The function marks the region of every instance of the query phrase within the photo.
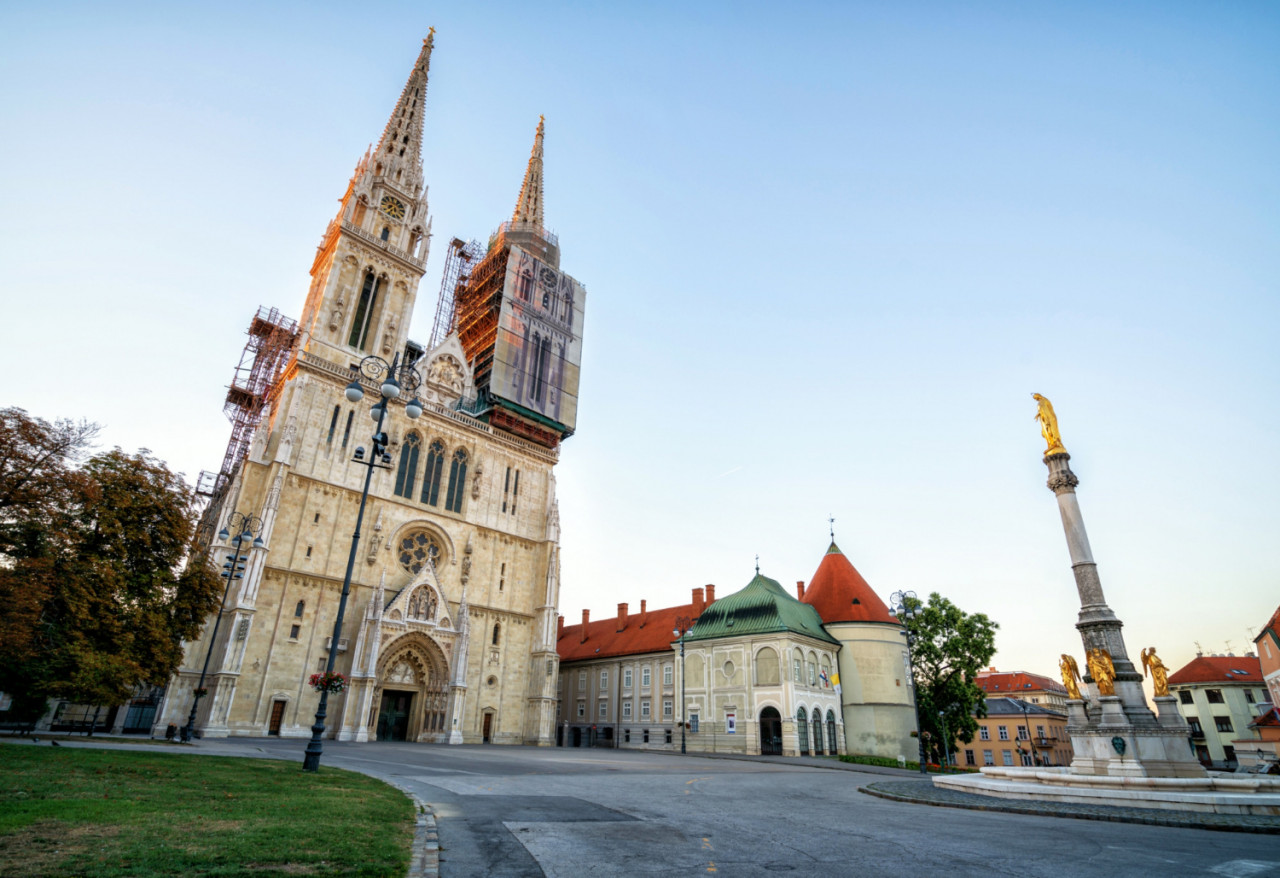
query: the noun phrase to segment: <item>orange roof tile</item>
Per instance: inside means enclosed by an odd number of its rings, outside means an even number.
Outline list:
[[[588,621],[586,641],[582,640],[582,624],[566,625],[557,640],[557,651],[562,662],[595,658],[651,653],[669,650],[672,642],[677,639],[672,632],[677,626],[690,627],[695,620],[693,603],[678,606],[649,610],[645,613],[629,612],[624,630],[618,631],[618,617]]]
[[[888,609],[833,541],[806,589],[802,601],[815,607],[824,623],[849,622],[869,622],[898,624],[898,620],[890,614]]]
[[[1263,683],[1260,661],[1256,656],[1198,656],[1189,663],[1168,677],[1168,685],[1177,685],[1203,683],[1214,683],[1241,682]]]
[[[1009,672],[1000,672],[993,669],[977,673],[975,683],[986,693],[1004,693],[1034,691],[1050,691],[1066,695],[1067,689],[1060,683],[1048,677],[1021,671]]]

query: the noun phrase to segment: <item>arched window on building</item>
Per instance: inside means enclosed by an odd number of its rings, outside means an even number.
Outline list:
[[[821,755],[823,752],[823,730],[822,715],[819,709],[813,710],[813,720],[812,724],[814,743],[814,755]]]
[[[381,280],[374,275],[372,271],[367,271],[353,320],[348,345],[365,351],[379,290],[382,284]]]
[[[454,452],[451,463],[449,486],[447,490],[445,509],[449,511],[460,513],[462,507],[467,468],[467,452],[460,448]]]
[[[809,755],[809,736],[807,716],[806,710],[801,706],[797,712],[797,735],[800,751],[800,755]]]
[[[299,600],[296,605],[294,614],[296,618],[300,618],[304,615],[305,607],[305,601]]]
[[[755,661],[755,685],[777,685],[780,681],[780,671],[777,653],[771,648],[766,646],[761,648],[756,654]]]
[[[833,711],[828,710],[826,718],[827,728],[827,743],[829,755],[837,755],[838,751],[838,745],[836,729],[836,719]]]
[[[411,432],[405,438],[402,446],[394,491],[396,495],[411,499],[413,496],[419,459],[421,440],[417,432]]]
[[[382,230],[381,229],[380,239],[385,242],[388,241],[390,232],[389,227],[384,226]]]
[[[492,634],[492,645],[497,646],[500,642],[500,635],[501,627],[499,623],[495,623]]]
[[[444,450],[443,442],[436,440],[429,446],[423,478],[421,497],[421,502],[434,506],[438,505],[438,497],[441,479]]]
[[[797,685],[803,684],[802,668],[803,660],[803,654],[797,647],[793,654],[793,683]]]

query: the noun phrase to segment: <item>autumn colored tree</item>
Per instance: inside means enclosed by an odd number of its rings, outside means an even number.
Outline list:
[[[144,450],[133,456],[117,449],[95,455],[78,467],[73,465],[97,430],[90,425],[43,422],[13,408],[0,413],[0,556],[0,639],[0,687],[24,704],[40,704],[50,695],[86,703],[119,704],[140,684],[162,685],[180,665],[182,640],[193,639],[219,599],[221,580],[202,559],[186,563],[195,523],[192,493],[180,477]]]
[[[926,603],[913,598],[915,612],[903,621],[912,636],[912,661],[921,729],[941,752],[938,742],[944,741],[948,748],[958,738],[966,743],[971,742],[979,726],[976,717],[986,716],[985,694],[976,683],[977,673],[987,666],[995,651],[995,632],[1000,626],[982,613],[968,614],[935,591]],[[943,722],[947,732],[943,736]]]

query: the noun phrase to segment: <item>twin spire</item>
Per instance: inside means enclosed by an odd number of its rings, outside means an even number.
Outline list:
[[[420,183],[422,164],[421,151],[424,128],[423,108],[428,83],[430,59],[434,46],[435,27],[431,27],[412,71],[374,152],[374,159],[388,178]],[[512,220],[514,224],[539,232],[544,228],[543,191],[543,160],[545,117],[540,116],[526,172]],[[409,178],[397,177],[396,171]]]
[[[512,219],[513,223],[532,227],[536,231],[541,232],[544,226],[543,195],[543,158],[545,123],[545,117],[541,115],[522,187]]]
[[[421,149],[424,127],[424,105],[428,83],[430,59],[434,44],[434,26],[429,31],[416,62],[374,153],[375,161],[383,167],[383,173],[395,179],[393,172],[397,170],[419,184],[422,170]],[[400,177],[401,182],[410,182]]]

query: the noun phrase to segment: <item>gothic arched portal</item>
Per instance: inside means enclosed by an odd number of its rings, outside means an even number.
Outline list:
[[[444,652],[434,640],[419,631],[400,636],[386,646],[378,663],[370,740],[444,741],[448,728],[448,690],[449,668]]]

